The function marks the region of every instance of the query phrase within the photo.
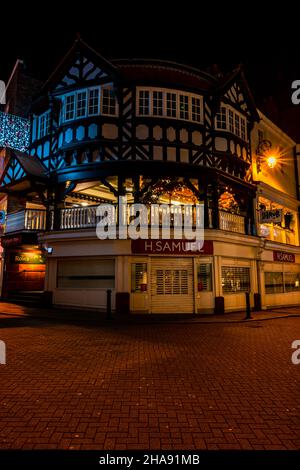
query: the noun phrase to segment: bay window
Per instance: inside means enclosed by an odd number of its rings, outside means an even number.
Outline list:
[[[166,89],[157,89],[155,88],[143,89],[137,88],[137,114],[140,116],[156,116],[193,121],[199,123],[203,123],[203,101],[201,96],[194,95],[190,93],[185,93],[178,91],[169,91]]]

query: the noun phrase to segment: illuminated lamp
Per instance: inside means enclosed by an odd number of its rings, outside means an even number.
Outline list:
[[[277,162],[277,157],[273,155],[271,155],[266,158],[266,162],[269,168],[273,169],[276,166]]]

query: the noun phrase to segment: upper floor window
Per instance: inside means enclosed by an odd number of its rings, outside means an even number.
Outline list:
[[[102,90],[102,114],[109,115],[116,115],[116,98],[115,93],[112,87],[104,87]]]
[[[221,107],[219,112],[217,113],[216,118],[216,124],[218,129],[222,129],[226,130],[227,128],[227,122],[226,109],[225,107]]]
[[[139,114],[141,115],[148,116],[150,113],[150,92],[146,90],[141,90],[139,93]]]
[[[176,93],[166,93],[166,115],[169,117],[176,118],[177,112],[177,97]]]
[[[39,115],[38,122],[38,138],[41,138],[49,134],[50,132],[50,111],[48,111],[40,116]]]
[[[228,106],[221,106],[219,112],[216,114],[215,123],[217,129],[226,130],[236,135],[245,141],[247,138],[246,123],[246,119],[240,114]]]
[[[87,117],[90,116],[95,116],[100,114],[111,115],[116,115],[117,109],[116,97],[113,88],[109,85],[104,87],[95,87],[70,93],[63,98],[62,114],[62,121],[64,122]],[[101,97],[101,110],[100,107],[100,95]]]
[[[66,96],[65,105],[65,114],[64,119],[65,117],[64,121],[73,120],[75,116],[75,101],[76,95],[74,94],[72,95],[70,95]]]
[[[99,88],[93,88],[89,90],[88,110],[88,112],[89,116],[98,115],[99,113],[100,97]]]
[[[192,97],[192,120],[194,121],[201,122],[201,102],[200,98],[194,97]]]
[[[203,121],[203,102],[201,96],[191,94],[178,91],[170,91],[166,89],[151,88],[145,89],[138,88],[137,93],[137,114],[140,116],[158,116],[192,121],[202,123]]]
[[[163,92],[159,91],[154,91],[153,94],[153,115],[158,116],[163,116]]]
[[[187,95],[179,95],[180,101],[180,118],[183,119],[188,120],[189,118],[189,100]]]

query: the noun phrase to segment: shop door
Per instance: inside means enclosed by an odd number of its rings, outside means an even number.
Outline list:
[[[152,313],[194,313],[193,260],[184,258],[172,258],[160,259],[152,258],[151,267],[151,309]]]

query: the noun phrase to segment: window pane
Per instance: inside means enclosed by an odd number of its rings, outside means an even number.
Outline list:
[[[65,120],[70,120],[74,119],[75,100],[75,95],[68,95],[67,97],[66,95],[65,106]]]
[[[246,140],[246,126],[245,119],[243,118],[241,118],[241,138],[244,140]]]
[[[115,115],[116,113],[116,98],[115,93],[112,87],[104,87],[102,90],[102,114],[109,115]]]
[[[201,122],[201,102],[199,98],[192,97],[192,120],[197,122]]]
[[[238,136],[240,136],[240,116],[236,114],[235,115],[235,134]]]
[[[209,264],[202,264],[198,265],[197,276],[198,287],[198,291],[212,291],[212,266],[209,262]]]
[[[189,118],[189,109],[188,96],[186,95],[180,95],[180,118],[188,120]]]
[[[87,92],[85,91],[81,92],[80,91],[77,95],[76,110],[76,116],[77,118],[86,116],[87,98]]]
[[[99,89],[97,88],[98,89],[93,89],[89,90],[89,94],[88,113],[90,115],[98,115],[99,113]]]
[[[164,115],[163,114],[163,92],[158,91],[154,91],[153,94],[153,115],[160,116]]]
[[[49,134],[50,132],[50,112],[46,112],[48,113],[45,113],[39,117],[39,138],[41,138]]]
[[[80,289],[93,288],[113,288],[115,283],[115,274],[114,259],[105,259],[101,260],[64,260],[58,261],[57,280],[57,288],[76,288]]]
[[[172,117],[176,118],[177,114],[177,101],[176,99],[177,97],[175,93],[167,93],[166,96],[166,114],[168,117]]]
[[[222,129],[226,130],[227,128],[226,110],[226,108],[225,107],[221,107],[219,112],[216,115],[216,126],[218,129]]]
[[[147,290],[147,264],[145,263],[136,263],[131,265],[131,292],[137,293],[138,292],[143,292]]]
[[[142,89],[139,93],[139,115],[149,115],[150,113],[150,95],[149,91],[143,90]]]
[[[229,131],[233,133],[234,133],[234,116],[233,111],[229,109],[228,111],[229,123]]]
[[[226,266],[222,266],[222,283],[223,293],[231,293],[250,292],[250,268],[246,267]]]
[[[284,291],[283,286],[283,273],[279,272],[265,272],[265,290],[266,294],[273,293],[281,293]]]
[[[300,290],[300,273],[285,273],[284,276],[284,278],[285,292],[289,292],[296,291]]]

